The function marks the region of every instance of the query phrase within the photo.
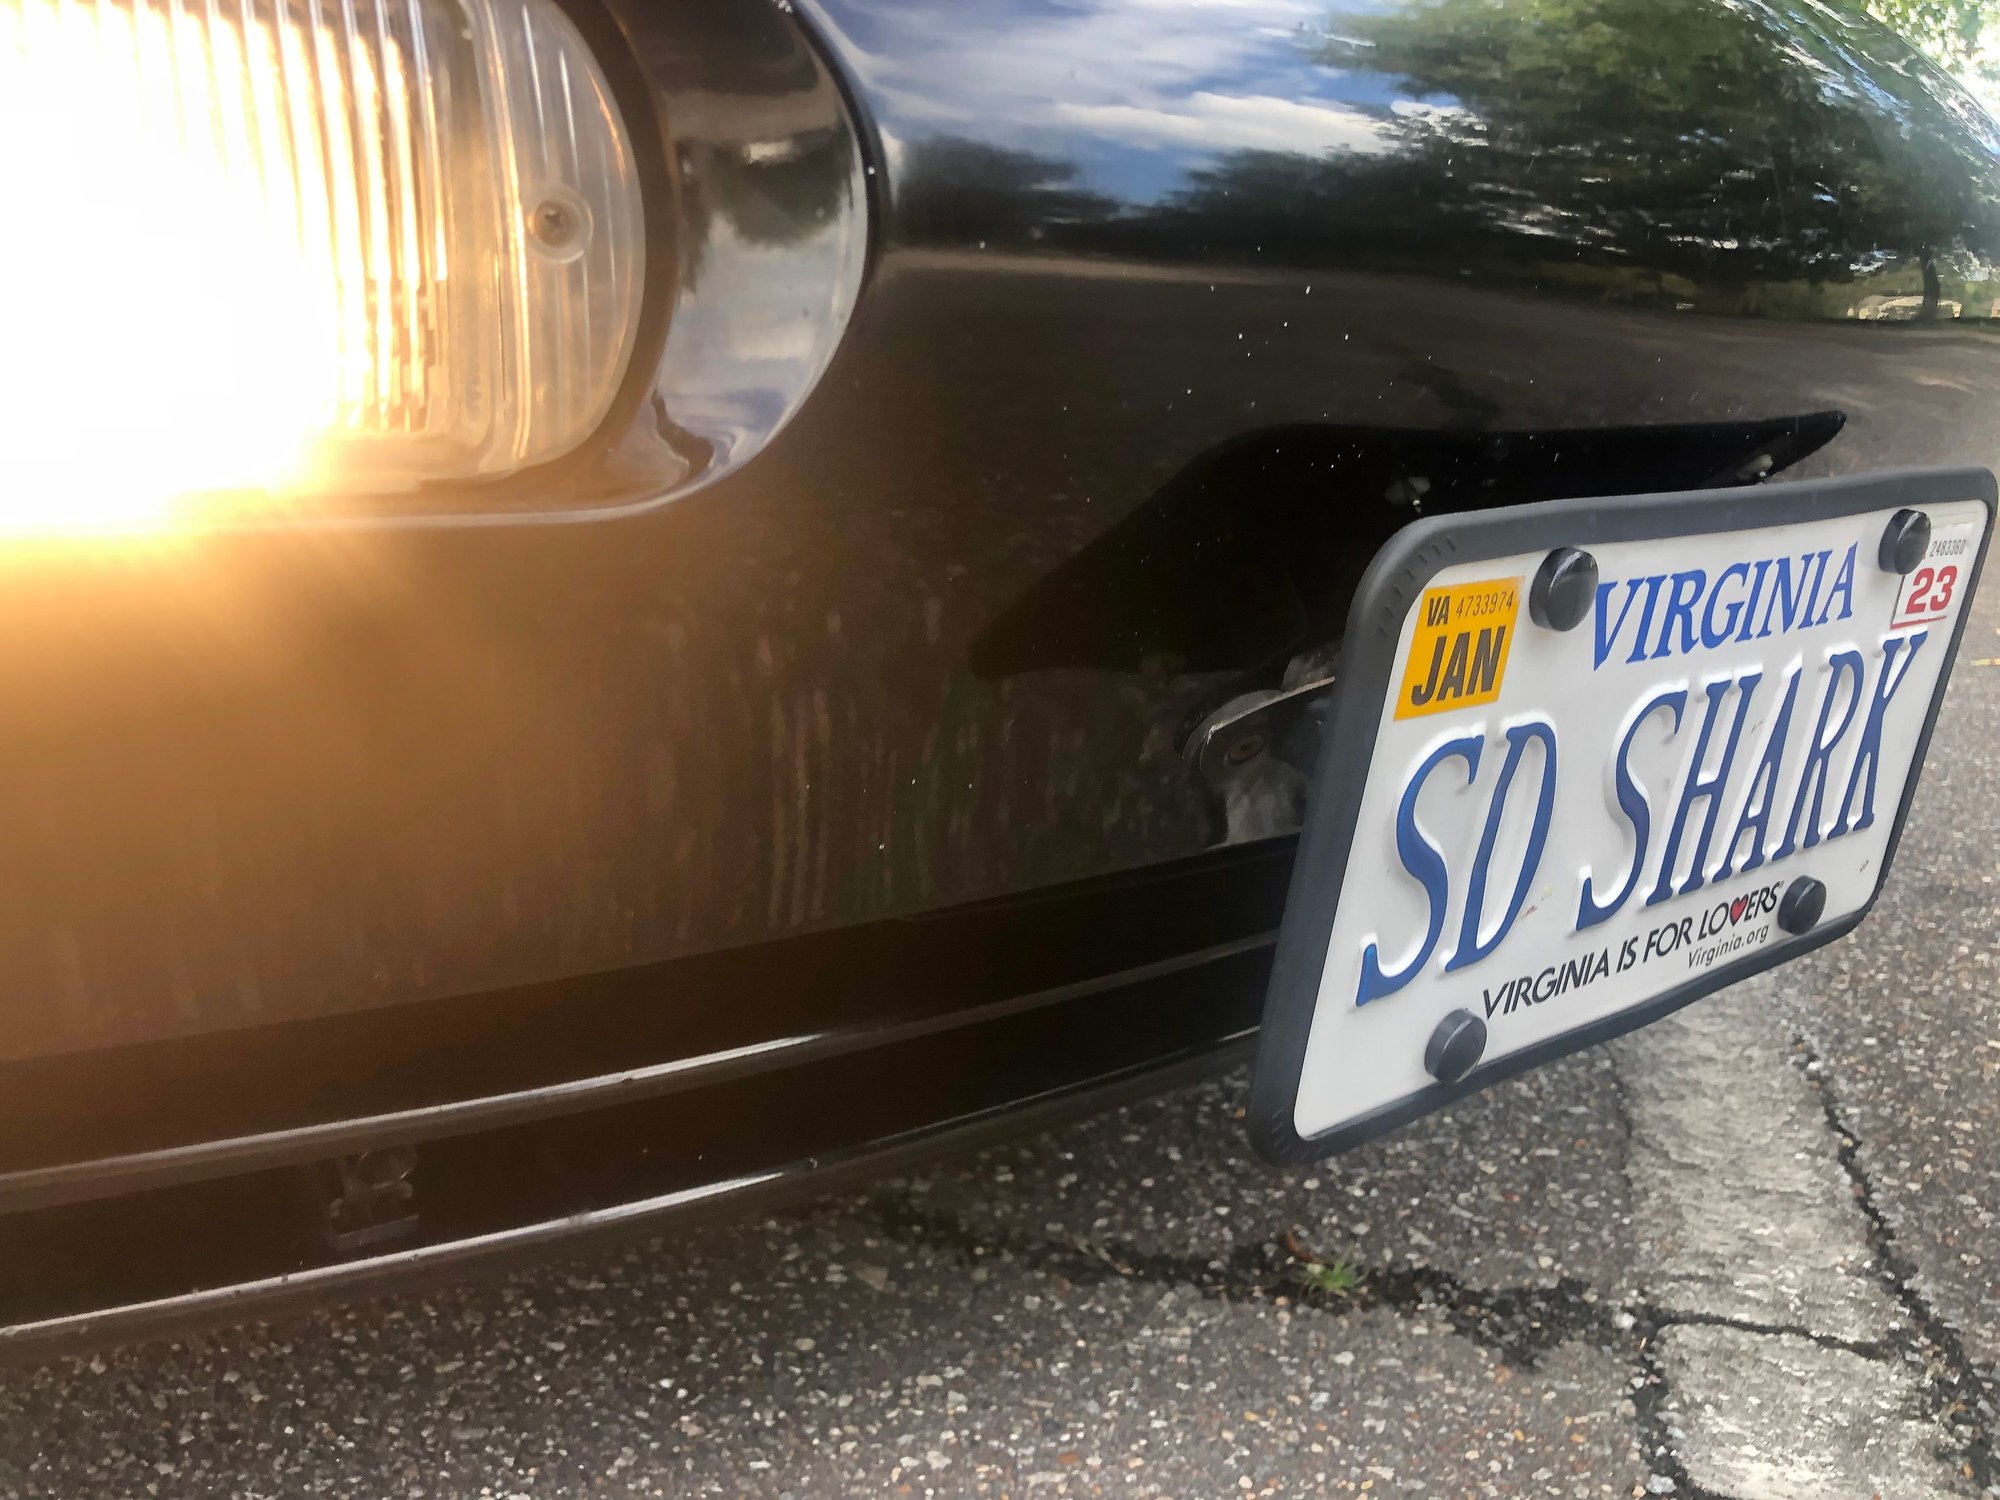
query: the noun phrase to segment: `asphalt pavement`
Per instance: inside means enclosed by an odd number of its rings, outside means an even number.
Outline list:
[[[0,1373],[0,1494],[29,1496],[781,1496],[1678,1495],[1780,1500],[2000,1495],[2000,909],[2000,589],[1989,588],[1976,608],[1889,892],[1858,935],[1635,1036],[1543,1069],[1330,1163],[1279,1173],[1255,1163],[1242,1133],[1245,1078],[1233,1075],[790,1215],[592,1252],[446,1290]]]

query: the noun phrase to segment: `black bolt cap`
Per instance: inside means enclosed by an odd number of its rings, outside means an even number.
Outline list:
[[[1529,601],[1531,619],[1538,625],[1559,631],[1571,630],[1586,617],[1598,586],[1599,568],[1591,554],[1576,548],[1562,547],[1549,552],[1531,585]]]
[[[1779,901],[1776,920],[1782,929],[1795,935],[1807,932],[1817,925],[1824,911],[1826,899],[1826,887],[1818,879],[1802,876],[1792,881]]]
[[[1906,508],[1897,511],[1888,522],[1879,547],[1878,561],[1883,570],[1898,574],[1908,574],[1920,563],[1928,551],[1931,533],[1931,521],[1926,513]]]
[[[1484,1021],[1468,1011],[1459,1009],[1448,1014],[1435,1028],[1426,1046],[1424,1062],[1427,1071],[1440,1082],[1452,1085],[1467,1075],[1483,1054],[1487,1033]]]

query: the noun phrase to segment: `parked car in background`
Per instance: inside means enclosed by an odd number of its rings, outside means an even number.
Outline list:
[[[1876,296],[1865,298],[1850,311],[1850,316],[1869,321],[1909,321],[1923,318],[1926,308],[1926,298],[1920,294],[1898,296]],[[1941,299],[1929,310],[1934,317],[1957,319],[1963,315],[1963,303],[1950,299]]]

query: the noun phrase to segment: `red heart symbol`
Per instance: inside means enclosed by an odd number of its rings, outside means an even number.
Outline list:
[[[1732,926],[1740,920],[1747,905],[1747,897],[1740,896],[1731,903],[1730,912],[1730,919]]]

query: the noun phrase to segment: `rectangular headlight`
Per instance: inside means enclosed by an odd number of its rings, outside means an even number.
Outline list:
[[[605,415],[631,352],[642,290],[643,222],[632,146],[601,71],[572,23],[548,0],[0,0],[0,129],[17,218],[0,256],[0,525],[103,525],[254,507],[317,490],[375,492],[505,475],[575,448]]]

